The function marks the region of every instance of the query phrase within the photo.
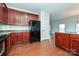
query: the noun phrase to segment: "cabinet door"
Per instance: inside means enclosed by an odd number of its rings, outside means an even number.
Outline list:
[[[56,40],[55,38],[56,41],[55,44],[60,47],[68,51],[70,51],[70,43],[69,34],[61,33],[56,33],[55,36]]]
[[[15,37],[14,35],[15,39],[14,37],[14,42],[15,44],[22,43],[22,33],[14,33]]]
[[[18,43],[22,43],[22,33],[18,33]]]
[[[20,25],[28,25],[27,14],[22,12],[20,12]]]
[[[29,40],[29,32],[23,32],[23,42],[28,42]]]
[[[28,14],[28,19],[27,17],[29,23],[30,20],[38,20],[38,18],[39,20],[38,15],[28,13],[27,16]]]
[[[6,41],[6,52],[7,54],[10,50],[12,46],[11,43],[10,34]]]
[[[62,42],[63,40],[62,44],[63,42],[62,46],[65,50],[69,51],[70,49],[70,43],[69,34],[67,34],[63,33],[62,36]]]
[[[3,8],[3,22],[4,24],[8,24],[8,8],[4,7]]]
[[[25,19],[24,20],[24,24],[27,25],[29,24],[28,17],[29,16],[25,13],[24,15]]]
[[[14,19],[14,11],[12,9],[8,9],[8,24],[13,25]]]
[[[0,21],[2,24],[3,20],[3,8],[1,4],[0,6]]]
[[[79,55],[79,39],[72,39],[71,42],[71,51],[74,55],[75,54]]]
[[[14,38],[15,36],[14,40],[14,44],[17,44],[18,40],[18,34],[16,33],[14,33]]]
[[[16,38],[14,33],[11,33],[10,38],[11,42],[11,46],[15,45],[14,44],[14,42]]]
[[[55,43],[56,45],[61,47],[62,45],[62,34],[60,33],[55,33]]]
[[[15,11],[15,23],[13,24],[18,25],[20,25],[21,22],[20,19],[21,18],[20,13],[19,11]]]
[[[18,41],[18,37],[17,33],[12,33],[13,35],[13,44],[16,44]]]
[[[23,19],[24,16],[22,12],[21,11],[19,16],[20,16],[19,22],[20,20],[20,25],[24,25],[24,17]]]
[[[72,39],[71,42],[71,49],[78,49],[79,51],[79,39]]]

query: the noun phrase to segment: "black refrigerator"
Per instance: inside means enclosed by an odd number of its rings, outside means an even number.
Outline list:
[[[30,30],[29,28],[30,38],[29,36],[30,40],[29,38],[30,42],[31,43],[36,42],[40,42],[40,21],[33,21],[35,20],[31,21],[33,20],[29,21],[29,26]]]

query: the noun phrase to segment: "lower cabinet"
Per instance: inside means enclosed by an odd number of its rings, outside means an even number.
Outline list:
[[[71,34],[70,36],[71,42],[70,40],[71,45],[70,43],[71,52],[72,54],[76,54],[79,55],[79,35],[77,34]]]
[[[22,43],[22,32],[18,33],[14,33],[15,35],[14,34],[15,39],[14,37],[14,42],[15,44]]]
[[[23,32],[22,35],[23,33],[22,42],[28,42],[29,40],[29,32]]]
[[[61,38],[62,34],[63,33],[55,33],[55,44],[60,47],[62,47],[62,36]]]
[[[77,34],[72,34],[62,33],[56,32],[55,35],[55,42],[56,46],[58,46],[62,48],[67,51],[68,51],[73,54],[79,55],[79,35]]]
[[[6,41],[6,55],[12,47],[11,36],[11,34],[10,34]]]
[[[56,46],[58,46],[68,51],[70,50],[69,47],[69,41],[70,43],[69,38],[69,34],[59,33],[55,33],[55,42]]]
[[[8,54],[8,53],[14,44],[22,43],[30,41],[29,40],[29,32],[16,32],[18,33],[13,33],[9,34],[8,38],[6,40],[6,54]]]
[[[15,44],[27,42],[29,41],[29,32],[22,32],[18,33],[14,33],[14,38],[15,36],[14,41]]]
[[[79,55],[79,39],[72,39],[71,42],[71,53],[74,54],[75,54]]]
[[[65,50],[70,51],[70,43],[69,34],[67,34],[63,33],[62,36],[62,42],[63,44],[62,45]]]

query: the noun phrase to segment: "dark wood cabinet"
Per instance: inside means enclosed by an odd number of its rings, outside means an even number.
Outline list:
[[[1,23],[7,24],[8,22],[8,8],[4,7],[3,8],[3,22]]]
[[[63,33],[62,35],[62,39],[63,47],[65,50],[70,51],[70,43],[69,34],[67,34]]]
[[[61,43],[62,39],[61,35],[62,37],[61,33],[55,33],[55,43],[56,45],[61,47],[61,46],[62,41]]]
[[[56,32],[55,35],[55,42],[56,46],[58,46],[62,48],[67,51],[68,51],[72,54],[79,55],[79,35],[77,34],[72,34],[62,33]]]
[[[21,33],[14,33],[14,36],[12,37],[16,37],[14,39],[14,44],[16,44],[21,43],[22,37]]]
[[[4,22],[3,21],[3,7],[1,3],[0,4],[0,23]]]
[[[56,46],[58,46],[68,51],[70,51],[70,46],[69,43],[70,45],[69,41],[70,42],[69,38],[69,34],[59,33],[55,33],[55,42]]]
[[[12,33],[12,36],[11,36],[13,44],[17,44],[27,42],[29,42],[29,32],[19,32],[17,33]]]
[[[22,42],[29,42],[29,32],[23,32],[22,35],[23,33],[23,37]]]
[[[28,13],[27,12],[28,18],[27,18],[29,23],[30,20],[38,20],[39,18],[39,16],[37,15],[32,14]]]
[[[72,39],[71,42],[71,53],[74,54],[79,55],[79,39]]]
[[[79,55],[79,35],[77,34],[71,34],[70,37],[70,41],[71,45],[70,43],[71,52],[72,54],[76,54]]]
[[[38,20],[38,15],[33,14],[29,13],[16,10],[12,9],[8,9],[8,24],[13,25],[28,25],[29,21],[32,20]]]
[[[19,32],[17,33],[10,33],[8,38],[6,40],[6,54],[8,54],[13,45],[21,43],[24,43],[29,42],[29,32]]]
[[[6,41],[6,55],[12,47],[12,43],[11,34],[10,34]]]
[[[8,16],[8,9],[6,5],[4,4],[6,3],[0,3],[0,23],[6,24],[8,19],[7,14]]]
[[[10,25],[28,25],[29,21],[32,20],[38,20],[39,16],[38,18],[38,15],[32,14],[30,13],[17,10],[8,8],[7,7],[4,3],[0,3],[0,23],[2,23]]]
[[[8,9],[8,24],[12,25],[12,24],[16,23],[14,22],[15,20],[14,16],[15,17],[14,13],[12,9]]]

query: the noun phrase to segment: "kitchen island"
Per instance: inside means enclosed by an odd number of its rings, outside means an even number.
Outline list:
[[[79,34],[77,33],[66,33],[56,32],[55,35],[55,44],[56,46],[61,48],[73,54],[78,55],[79,55]]]

